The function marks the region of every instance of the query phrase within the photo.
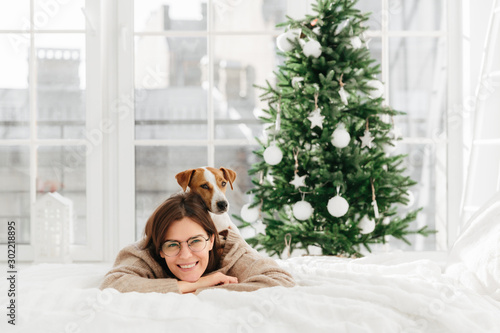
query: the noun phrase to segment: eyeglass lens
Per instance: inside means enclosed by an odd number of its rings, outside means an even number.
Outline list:
[[[169,241],[164,243],[162,249],[166,256],[174,256],[178,254],[180,252],[181,248],[181,242],[175,241]],[[202,251],[205,247],[208,240],[209,239],[204,239],[204,238],[200,236],[188,240],[187,243],[188,246],[191,251],[196,252]]]

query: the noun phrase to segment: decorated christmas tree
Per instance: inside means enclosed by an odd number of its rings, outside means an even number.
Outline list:
[[[290,19],[278,25],[287,29],[277,39],[278,52],[285,60],[276,73],[276,85],[267,84],[261,97],[268,105],[262,120],[268,124],[266,138],[259,141],[261,149],[254,152],[264,160],[253,165],[249,172],[253,175],[254,188],[249,191],[254,201],[242,207],[241,218],[244,226],[252,227],[261,222],[266,228],[247,241],[258,249],[264,249],[272,255],[315,246],[320,247],[324,255],[359,256],[362,246],[370,250],[370,244],[386,242],[388,235],[409,243],[406,236],[417,233],[426,236],[431,232],[425,227],[418,230],[410,230],[410,223],[417,218],[418,209],[400,216],[400,210],[408,204],[410,187],[416,183],[404,174],[403,160],[407,156],[394,154],[396,142],[401,137],[392,117],[402,114],[386,105],[383,98],[384,85],[377,77],[380,73],[379,67],[371,57],[363,23],[369,18],[354,7],[356,0],[319,0],[313,7],[316,13],[301,20]]]

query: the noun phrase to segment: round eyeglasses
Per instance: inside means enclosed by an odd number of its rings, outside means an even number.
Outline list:
[[[181,243],[186,242],[190,250],[194,252],[199,252],[205,249],[207,242],[210,238],[205,239],[203,236],[199,235],[200,236],[195,236],[191,238],[186,241],[181,242],[177,241],[166,241],[162,246],[162,250],[165,255],[169,257],[173,257],[178,255],[181,249]]]

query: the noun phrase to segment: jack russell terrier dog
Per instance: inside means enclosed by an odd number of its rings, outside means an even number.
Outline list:
[[[201,168],[191,169],[178,173],[175,177],[178,183],[182,188],[184,192],[192,191],[200,195],[208,208],[212,219],[216,227],[219,232],[229,228],[239,234],[241,233],[231,220],[228,214],[229,204],[225,195],[228,182],[233,190],[233,183],[236,178],[236,173],[232,170],[222,167],[218,169],[210,167],[203,167]]]

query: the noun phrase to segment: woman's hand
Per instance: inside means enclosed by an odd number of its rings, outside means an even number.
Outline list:
[[[229,276],[224,274],[220,272],[217,272],[201,277],[197,282],[178,281],[179,288],[182,293],[188,293],[193,292],[200,288],[210,287],[214,286],[235,283],[239,283],[236,277]]]
[[[198,288],[209,287],[219,285],[223,285],[233,283],[238,283],[238,281],[236,277],[229,276],[219,272],[216,272],[200,278],[196,283],[198,284]]]

